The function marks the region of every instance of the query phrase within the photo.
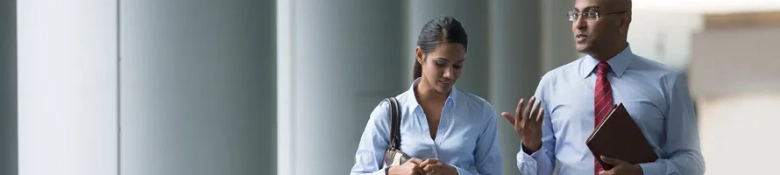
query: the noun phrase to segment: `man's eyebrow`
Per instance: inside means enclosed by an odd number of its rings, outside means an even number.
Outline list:
[[[600,6],[596,5],[593,5],[585,7],[583,11],[591,11],[596,10],[600,8]]]
[[[583,11],[596,10],[602,7],[598,6],[599,5],[589,5],[591,6],[586,6],[586,7],[581,10]],[[581,11],[575,8],[573,10],[578,12]]]

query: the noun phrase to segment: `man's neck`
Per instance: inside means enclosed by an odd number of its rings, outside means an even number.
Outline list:
[[[611,47],[607,49],[606,49],[602,52],[593,52],[589,54],[592,57],[600,61],[607,61],[622,52],[626,48],[628,44],[627,42],[623,42],[615,47]]]

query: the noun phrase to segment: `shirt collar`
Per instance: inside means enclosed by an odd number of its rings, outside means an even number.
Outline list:
[[[625,49],[615,56],[607,60],[607,62],[612,70],[618,78],[622,76],[630,63],[635,57],[631,50],[630,45],[627,45]],[[580,69],[580,73],[583,78],[586,78],[594,72],[596,66],[598,65],[599,61],[588,54],[583,60]]]
[[[414,88],[418,85],[421,80],[421,78],[416,78],[407,92],[409,93],[409,99],[407,103],[406,102],[407,106],[411,109],[416,109],[420,106],[416,99],[416,94],[415,96]],[[453,86],[451,90],[445,103],[445,106],[449,106],[454,107],[456,101],[457,95],[457,89]]]

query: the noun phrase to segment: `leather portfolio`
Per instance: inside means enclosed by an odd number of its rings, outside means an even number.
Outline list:
[[[608,170],[614,167],[602,161],[600,155],[625,161],[633,164],[653,162],[657,160],[658,157],[638,126],[629,114],[625,107],[622,103],[618,105],[614,105],[608,114],[589,137],[586,144],[589,148],[603,169]]]

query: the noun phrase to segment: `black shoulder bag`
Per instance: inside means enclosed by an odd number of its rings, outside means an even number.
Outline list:
[[[390,109],[390,117],[391,121],[390,126],[390,141],[385,153],[384,157],[383,166],[379,169],[386,167],[394,166],[398,166],[408,161],[411,157],[404,153],[400,149],[401,143],[400,126],[402,113],[401,112],[401,108],[396,98],[392,97],[384,99],[389,103]]]

